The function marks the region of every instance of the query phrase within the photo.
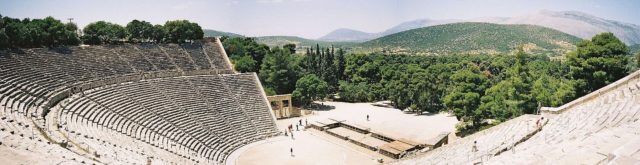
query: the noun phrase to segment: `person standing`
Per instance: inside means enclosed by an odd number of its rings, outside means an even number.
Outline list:
[[[477,145],[477,141],[474,141],[474,143],[472,147],[472,152],[477,152],[478,150]]]
[[[367,113],[366,118],[366,120],[369,121],[369,115]]]

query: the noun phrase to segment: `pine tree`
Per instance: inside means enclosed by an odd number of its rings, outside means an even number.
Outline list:
[[[335,60],[335,64],[337,79],[340,80],[345,80],[344,72],[345,68],[345,61],[344,52],[342,49],[338,49],[337,54],[337,56]]]

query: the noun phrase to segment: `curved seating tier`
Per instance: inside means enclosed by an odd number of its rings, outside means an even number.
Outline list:
[[[52,48],[20,49],[0,52],[0,150],[12,151],[6,155],[34,153],[33,157],[41,155],[56,162],[67,163],[145,164],[149,162],[156,164],[214,164],[223,162],[228,154],[242,145],[276,135],[275,123],[255,74],[235,74],[219,40],[180,44],[133,44]],[[25,159],[12,161],[18,163],[43,163],[43,161]]]
[[[536,122],[540,116],[536,115],[524,115],[490,128],[460,139],[446,145],[427,152],[425,154],[406,157],[394,163],[397,164],[473,164],[473,162],[477,162],[508,149],[529,135],[536,131]],[[474,141],[476,146],[477,151],[473,151]]]
[[[499,164],[637,164],[640,160],[640,70],[632,74],[594,92],[557,108],[545,108],[543,115],[546,119],[544,125],[538,131],[526,136],[517,143],[503,138],[518,134],[530,127],[521,127],[521,117],[511,120],[489,129],[464,138],[451,144],[441,147],[423,155],[395,162],[401,164],[474,164],[478,163]],[[479,152],[472,152],[473,142],[477,140]],[[510,147],[498,147],[498,152],[495,150],[483,151],[484,148],[494,148],[505,145],[513,145]],[[488,141],[489,146],[485,146]]]
[[[120,141],[130,141],[135,138],[141,144],[130,144],[130,149],[155,157],[162,157],[154,154],[159,152],[149,150],[142,146],[148,145],[168,151],[178,157],[184,157],[195,162],[214,162],[223,163],[230,153],[241,146],[276,135],[278,132],[273,118],[269,111],[266,100],[259,90],[257,77],[253,74],[229,74],[227,75],[210,75],[152,79],[106,86],[86,91],[68,101],[60,114],[60,121],[67,133],[80,133],[84,136],[96,138],[105,137],[101,135],[115,132],[126,136],[113,137],[109,139],[101,139],[97,142],[85,141],[92,148],[100,148],[100,140],[112,144],[124,144]],[[98,154],[109,151],[99,150]],[[103,154],[112,155],[116,153],[112,152]]]
[[[42,113],[36,110],[53,96],[61,91],[74,87],[85,82],[108,79],[128,75],[136,75],[157,72],[197,72],[201,70],[209,70],[222,71],[219,73],[234,73],[218,40],[214,42],[154,45],[150,44],[143,44],[135,45],[131,44],[100,46],[85,46],[58,48],[46,48],[0,51],[0,83],[2,87],[0,91],[3,95],[0,99],[0,105],[6,109],[28,116],[38,116]]]
[[[524,163],[535,164],[600,164],[604,163],[623,164],[631,164],[640,162],[640,71],[606,87],[596,96],[587,100],[578,104],[564,107],[569,107],[549,121],[542,131],[516,147],[513,152],[508,152],[493,159],[491,164],[509,164],[517,162],[520,164]]]

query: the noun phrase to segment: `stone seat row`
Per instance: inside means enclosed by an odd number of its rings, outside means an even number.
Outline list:
[[[227,156],[234,150],[246,144],[273,136],[278,133],[264,98],[257,91],[257,79],[254,74],[236,74],[232,75],[212,75],[154,79],[107,86],[83,92],[81,96],[70,101],[61,114],[62,123],[74,123],[88,127],[103,127],[139,140],[152,146],[171,150],[184,156],[184,153],[195,153],[198,157],[217,162],[224,162]],[[179,145],[179,151],[172,145]],[[246,95],[258,95],[249,97]]]
[[[532,163],[536,162],[541,163],[561,162],[567,164],[592,164],[609,163],[620,161],[640,162],[640,144],[631,143],[631,145],[625,145],[632,141],[640,140],[640,133],[638,128],[640,117],[640,81],[637,77],[623,82],[616,82],[619,86],[581,103],[564,110],[552,119],[540,132],[516,147],[515,151],[496,157],[490,161],[500,164],[524,161],[514,158],[525,158],[526,162]],[[617,154],[617,150],[627,150],[634,151],[624,154]]]
[[[129,44],[121,45],[54,48],[46,48],[0,51],[0,79],[4,86],[11,87],[2,91],[12,93],[4,95],[13,101],[7,102],[3,97],[5,107],[9,107],[25,114],[34,113],[25,111],[28,107],[40,107],[44,101],[61,88],[68,88],[79,82],[87,81],[109,77],[146,72],[181,69],[181,70],[214,69],[231,70],[223,50],[219,46],[219,40],[212,42],[199,43],[156,45],[133,45]],[[168,63],[173,57],[183,59],[181,65]],[[166,48],[173,52],[162,52]]]
[[[410,156],[393,163],[400,164],[472,164],[491,156],[497,154],[503,150],[512,146],[518,141],[537,130],[536,129],[536,121],[540,117],[536,115],[524,115],[505,122],[493,127],[457,140],[448,144],[432,150],[420,155]]]

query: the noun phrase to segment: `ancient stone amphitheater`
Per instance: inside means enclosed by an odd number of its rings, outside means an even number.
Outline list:
[[[50,49],[31,49],[0,51],[0,162],[20,164],[227,164],[229,155],[240,147],[278,135],[274,116],[257,77],[254,73],[234,73],[220,42],[216,39],[208,42],[180,44],[129,44],[110,46],[86,46]],[[558,108],[543,108],[541,115],[525,115],[435,149],[409,154],[391,164],[473,164],[477,163],[500,164],[630,164],[640,163],[640,70],[616,82]]]
[[[209,42],[180,44],[129,44],[113,46],[86,46],[50,49],[26,49],[0,52],[0,110],[1,162],[16,162],[22,164],[58,164],[63,163],[82,164],[140,164],[144,163],[163,164],[223,164],[227,156],[236,149],[246,144],[268,138],[278,134],[273,116],[259,81],[254,73],[235,74],[218,38]]]

